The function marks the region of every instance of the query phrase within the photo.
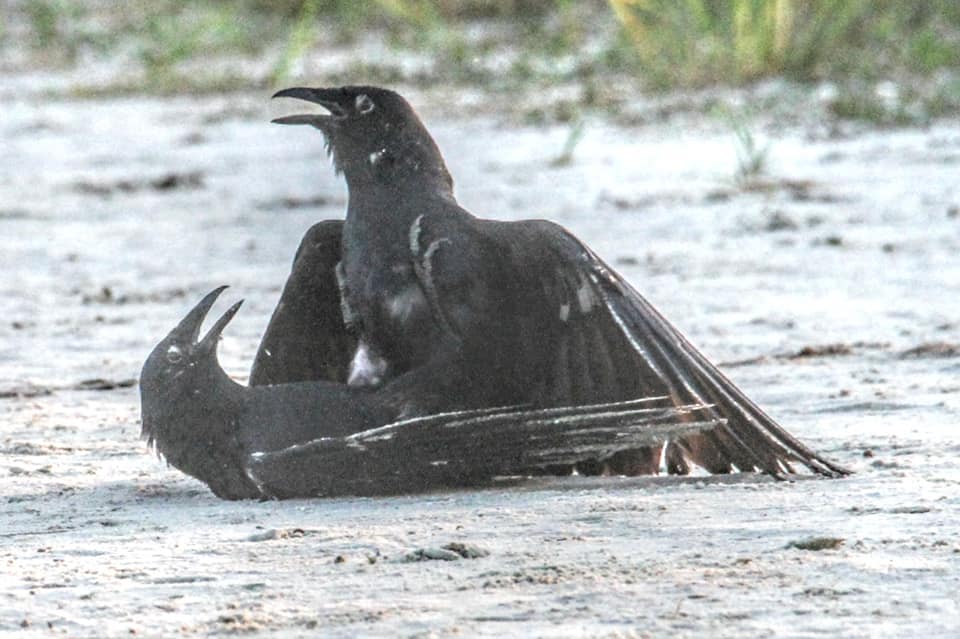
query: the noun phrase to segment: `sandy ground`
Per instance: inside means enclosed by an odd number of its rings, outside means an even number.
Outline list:
[[[221,304],[247,298],[220,349],[227,371],[243,380],[302,231],[317,219],[343,215],[344,189],[326,161],[319,135],[266,123],[290,105],[269,104],[262,94],[207,99],[67,101],[38,96],[6,100],[0,131],[4,152],[0,184],[0,475],[0,634],[79,637],[229,634],[260,636],[394,636],[803,637],[956,636],[960,631],[960,344],[960,126],[827,137],[814,130],[771,128],[761,138],[769,145],[768,178],[747,192],[732,186],[736,150],[732,134],[704,117],[627,129],[590,120],[570,166],[551,166],[567,135],[565,128],[523,128],[491,116],[465,118],[436,99],[423,109],[458,182],[460,201],[478,214],[501,218],[548,217],[568,226],[614,264],[762,405],[811,446],[858,471],[848,480],[779,483],[752,478],[671,480],[566,479],[520,487],[393,498],[226,503],[153,457],[139,439],[136,375],[148,351],[201,295],[218,284],[233,285]]]

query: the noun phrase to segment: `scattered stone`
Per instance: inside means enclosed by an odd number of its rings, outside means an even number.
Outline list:
[[[803,590],[801,594],[805,596],[818,597],[823,597],[836,598],[853,594],[863,594],[864,591],[858,588],[854,588],[842,590],[826,587],[811,587]]]
[[[814,551],[818,551],[836,549],[846,541],[842,538],[830,537],[812,537],[790,542],[785,547],[789,549],[794,549]]]
[[[18,399],[31,398],[51,395],[53,391],[48,387],[34,385],[28,382],[17,386],[0,389],[0,399]]]
[[[96,293],[83,295],[81,302],[86,305],[93,304],[102,304],[121,305],[135,303],[164,303],[185,297],[187,293],[186,289],[178,288],[170,289],[148,293],[133,293],[117,295],[110,286],[104,286]]]
[[[725,361],[718,364],[721,368],[728,368],[761,364],[766,363],[770,360],[767,356],[761,355],[754,357],[746,358],[738,360]]]
[[[40,397],[53,395],[54,391],[63,390],[96,391],[102,391],[133,387],[138,381],[134,378],[128,378],[117,380],[109,380],[101,378],[92,378],[64,387],[57,387],[39,386],[29,383],[7,388],[0,388],[0,399],[19,399]]]
[[[113,290],[107,286],[103,286],[100,291],[95,294],[89,295],[84,295],[82,299],[82,304],[99,303],[111,303],[114,298]]]
[[[475,545],[457,542],[453,542],[443,546],[444,549],[452,551],[464,558],[471,559],[489,556],[490,552]]]
[[[828,164],[837,162],[842,160],[846,158],[848,154],[838,151],[831,151],[826,153],[821,156],[819,161],[823,164]]]
[[[490,552],[486,550],[471,544],[453,542],[445,545],[439,548],[433,547],[418,549],[404,556],[403,562],[413,562],[431,560],[454,561],[462,558],[467,559],[472,559],[489,556]]]
[[[0,220],[26,219],[30,217],[30,213],[24,209],[0,209]]]
[[[960,356],[960,344],[944,342],[941,341],[924,343],[909,349],[901,353],[901,358],[907,359],[912,358],[944,358]]]
[[[881,512],[881,509],[877,507],[869,507],[853,506],[846,509],[846,512],[853,514],[861,515],[870,514],[875,514]],[[863,545],[861,541],[858,541],[856,545],[859,547]]]
[[[733,367],[768,363],[771,359],[778,360],[796,360],[809,358],[852,355],[855,348],[872,349],[884,349],[890,347],[888,342],[871,342],[859,341],[851,344],[841,343],[836,343],[821,345],[807,345],[797,351],[791,352],[757,356],[740,360],[733,360],[719,363],[721,367]],[[848,389],[840,389],[837,396],[847,396],[851,394]]]
[[[623,197],[603,196],[600,201],[608,203],[618,210],[626,210],[641,207],[636,203],[631,201]]]
[[[149,186],[154,190],[163,191],[181,188],[201,188],[204,184],[204,177],[202,173],[198,172],[192,172],[183,174],[171,173],[148,182]]]
[[[272,529],[266,530],[260,533],[255,533],[247,537],[247,541],[256,542],[275,540],[279,539],[296,538],[302,537],[306,535],[306,531],[300,528],[292,529]]]
[[[81,181],[73,184],[73,189],[78,192],[87,195],[94,195],[104,197],[108,197],[112,194],[112,189],[109,185],[99,184],[85,181]]]
[[[659,204],[670,203],[684,203],[689,202],[689,198],[685,195],[680,193],[659,192],[633,197],[614,195],[607,193],[601,194],[597,201],[599,205],[608,205],[613,208],[620,211],[632,211],[646,209],[650,208]]]
[[[213,582],[217,580],[215,577],[199,575],[189,575],[187,576],[177,576],[153,579],[150,583],[161,585],[172,585]]]
[[[853,352],[849,345],[841,343],[830,344],[817,346],[805,346],[795,353],[786,356],[787,359],[799,359],[817,357],[849,355]]]
[[[820,239],[815,240],[814,243],[816,245],[822,245],[832,247],[838,247],[843,246],[844,242],[842,237],[835,235],[831,235]]]
[[[841,196],[825,191],[817,183],[807,180],[783,180],[781,184],[782,188],[787,191],[789,195],[794,201],[801,202],[810,202],[830,204],[834,204],[844,202],[849,202],[851,198]]]
[[[346,558],[342,555],[338,555],[334,558],[333,563],[336,564],[341,564],[346,562]]]
[[[118,380],[108,380],[101,378],[93,378],[80,381],[69,388],[72,390],[95,391],[100,391],[113,390],[132,387],[136,385],[137,381],[135,378],[129,378]]]
[[[288,209],[319,208],[334,206],[341,206],[346,203],[340,198],[323,195],[315,195],[317,196],[306,197],[288,196],[260,203],[256,206],[262,210]]]
[[[206,136],[202,132],[194,131],[187,134],[181,138],[180,143],[186,146],[193,146],[205,143],[208,141]]]
[[[434,560],[453,561],[461,559],[460,555],[452,551],[439,548],[425,548],[415,550],[404,557],[403,561],[408,562],[414,562],[430,560]]]
[[[704,199],[705,203],[709,204],[726,202],[732,199],[733,193],[729,190],[715,190],[707,193]]]
[[[893,514],[921,514],[931,512],[931,508],[927,506],[916,505],[914,506],[901,506],[890,509],[889,512]]]
[[[0,446],[0,454],[19,455],[36,455],[67,454],[76,451],[73,447],[48,444],[37,444],[29,442],[11,442],[7,440],[4,446]]]
[[[947,210],[947,218],[953,219],[960,218],[960,205],[952,205]]]
[[[261,625],[245,612],[238,612],[236,613],[226,614],[218,616],[218,622],[227,626],[233,631],[238,632],[253,632],[260,629]]]
[[[771,212],[764,227],[766,231],[773,232],[792,230],[796,230],[800,227],[791,217],[781,210],[778,209]]]
[[[871,467],[882,469],[890,469],[901,468],[901,464],[895,461],[889,461],[878,459],[871,463]]]
[[[76,182],[73,186],[74,190],[80,193],[102,197],[109,197],[118,192],[128,194],[149,190],[164,192],[177,189],[192,189],[204,187],[205,174],[199,171],[181,173],[171,172],[154,178],[138,179],[122,179],[109,183],[102,183],[86,181]]]

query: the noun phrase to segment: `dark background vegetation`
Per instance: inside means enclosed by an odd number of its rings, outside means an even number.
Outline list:
[[[697,89],[719,85],[738,86],[774,78],[815,86],[826,82],[837,88],[829,106],[837,116],[891,124],[911,124],[960,113],[960,2],[949,0],[910,2],[886,0],[443,0],[434,3],[421,0],[224,0],[192,3],[175,0],[108,2],[101,0],[9,0],[0,14],[0,45],[6,70],[80,68],[112,61],[122,69],[110,82],[91,82],[73,90],[88,95],[133,92],[175,93],[275,87],[300,76],[324,83],[360,80],[387,83],[463,85],[500,93],[565,83],[579,84],[582,105],[616,108],[601,90],[613,77],[649,92]],[[310,63],[333,50],[355,52],[334,70]]]

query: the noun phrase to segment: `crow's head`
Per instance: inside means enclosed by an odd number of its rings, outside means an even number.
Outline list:
[[[228,379],[218,362],[216,350],[221,333],[240,307],[242,301],[231,306],[216,322],[201,340],[200,335],[201,326],[207,314],[219,296],[228,287],[222,286],[207,294],[153,350],[144,364],[140,378],[141,407],[143,426],[142,435],[152,443],[156,435],[153,425],[159,420],[175,417],[177,412],[186,410],[189,405],[199,400],[210,400],[212,395],[225,389],[221,388],[224,379]]]
[[[278,92],[272,97],[287,97],[300,99],[323,106],[328,113],[299,114],[274,119],[273,123],[311,125],[324,133],[337,170],[343,172],[349,182],[356,180],[384,182],[398,184],[404,181],[430,180],[448,189],[452,188],[452,181],[437,145],[412,108],[404,98],[391,90],[368,86],[346,86],[333,88],[290,88]]]

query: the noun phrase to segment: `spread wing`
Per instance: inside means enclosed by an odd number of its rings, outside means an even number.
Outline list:
[[[259,346],[250,375],[249,385],[255,386],[317,380],[346,382],[350,360],[357,345],[356,338],[345,325],[341,308],[341,297],[335,269],[341,258],[341,236],[343,221],[330,220],[318,223],[311,227],[302,239],[279,301]]]
[[[543,407],[613,402],[652,396],[668,396],[676,405],[711,404],[716,426],[702,433],[672,438],[666,449],[667,466],[672,473],[688,473],[692,464],[713,472],[760,471],[776,475],[795,472],[796,463],[819,475],[837,476],[848,472],[815,453],[779,426],[714,366],[638,292],[574,236],[558,225],[546,221],[504,222],[460,219],[453,228],[442,218],[420,223],[421,245],[438,247],[430,256],[421,251],[421,284],[438,317],[437,323],[456,335],[477,379],[495,376],[502,392],[512,400]],[[629,474],[658,472],[660,447],[635,450],[632,458],[621,451],[607,470]]]
[[[669,398],[659,397],[610,404],[543,409],[492,408],[444,413],[408,419],[347,436],[318,439],[273,452],[255,453],[247,460],[246,471],[265,496],[280,498],[320,496],[400,494],[433,489],[484,485],[499,477],[554,474],[558,468],[568,468],[586,460],[605,457],[617,451],[654,444],[669,437],[698,432],[716,426],[716,420],[704,405],[675,407]]]

